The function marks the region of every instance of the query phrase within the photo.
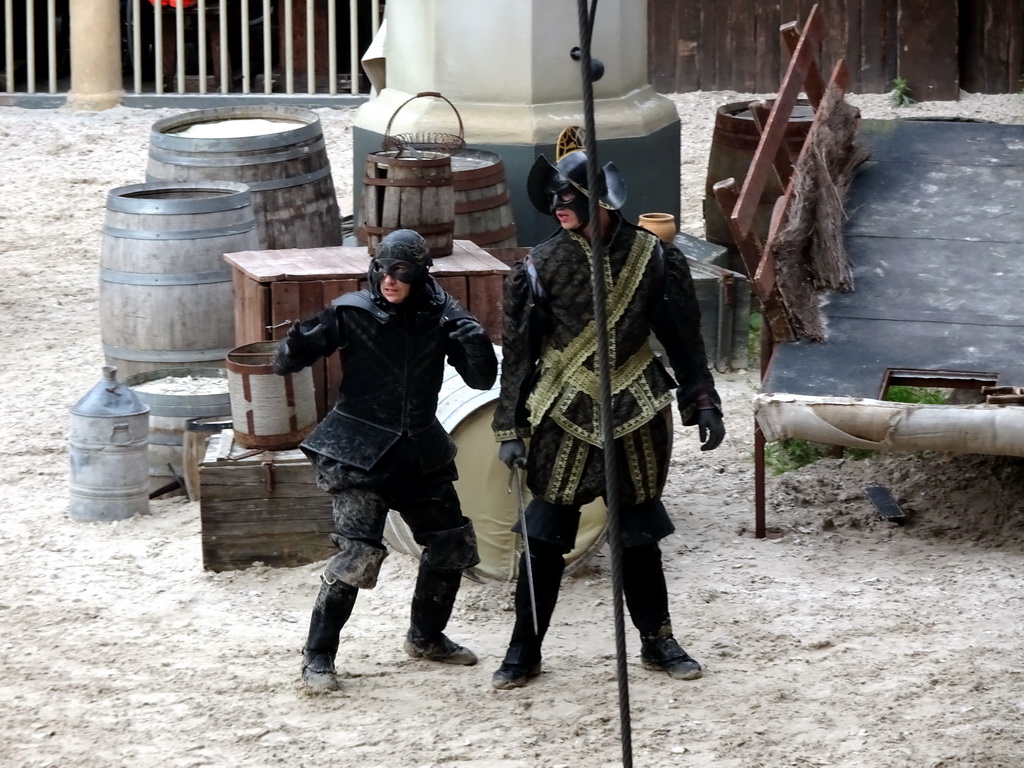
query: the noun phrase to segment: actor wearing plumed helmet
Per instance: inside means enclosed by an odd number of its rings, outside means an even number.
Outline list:
[[[496,379],[497,363],[494,348],[481,324],[429,276],[430,254],[424,239],[412,230],[397,230],[382,238],[368,271],[369,288],[344,294],[316,316],[294,324],[278,347],[273,364],[278,375],[292,373],[336,352],[340,356],[343,374],[335,406],[300,446],[315,468],[318,486],[332,496],[335,531],[330,537],[338,552],[326,562],[303,651],[302,680],[314,691],[336,690],[339,686],[335,664],[341,630],[349,618],[360,589],[373,589],[387,551],[382,540],[388,509],[398,511],[423,549],[411,607],[411,618],[403,649],[412,657],[460,665],[474,665],[477,656],[444,635],[464,570],[480,562],[472,522],[464,516],[453,483],[457,478],[454,443],[435,415],[446,359],[470,388],[488,390]]]
[[[505,283],[501,392],[492,423],[503,463],[524,467],[532,499],[525,512],[531,555],[533,599],[523,552],[515,595],[516,620],[505,658],[491,680],[495,689],[517,688],[541,673],[541,646],[556,604],[567,553],[574,547],[581,507],[606,493],[596,351],[591,254],[592,227],[600,229],[608,287],[607,309],[617,477],[619,490],[624,600],[640,637],[642,665],[680,679],[700,678],[703,668],[677,643],[672,626],[659,541],[675,529],[661,500],[672,446],[671,402],[675,399],[683,425],[698,427],[702,451],[717,448],[725,434],[720,405],[701,336],[699,307],[686,258],[673,246],[624,220],[619,211],[626,197],[625,182],[612,162],[601,168],[597,190],[588,189],[585,151],[577,150],[553,164],[540,155],[528,176],[528,193],[533,206],[558,220],[559,229],[513,266]],[[664,348],[673,374],[655,356],[648,341],[652,331]],[[590,194],[598,195],[598,220],[590,221]],[[535,601],[538,627],[535,632],[531,602]]]

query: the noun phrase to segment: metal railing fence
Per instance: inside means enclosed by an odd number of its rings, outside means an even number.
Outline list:
[[[366,95],[370,84],[361,70],[360,59],[380,27],[384,0],[120,0],[120,39],[109,41],[120,49],[126,94],[207,94]],[[3,0],[1,79],[6,94],[64,94],[70,87],[69,0]]]
[[[61,89],[61,80],[66,79],[70,71],[69,26],[67,0],[3,0],[2,22],[3,66],[0,76],[5,93],[58,93]]]

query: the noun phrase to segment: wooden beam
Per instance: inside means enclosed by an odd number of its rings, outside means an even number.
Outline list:
[[[787,126],[815,56],[816,48],[825,35],[824,21],[816,3],[805,26],[804,33],[790,62],[786,77],[774,103],[771,113],[746,177],[733,216],[741,233],[746,234],[750,232],[761,194],[765,186],[772,163],[784,139]],[[812,100],[812,106],[818,107]]]

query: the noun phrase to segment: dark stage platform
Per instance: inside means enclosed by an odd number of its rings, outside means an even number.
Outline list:
[[[862,122],[861,137],[871,146],[872,158],[859,169],[848,200],[845,240],[854,267],[854,291],[830,294],[824,310],[829,337],[825,343],[795,342],[780,344],[762,386],[762,392],[823,396],[881,398],[888,371],[922,370],[938,376],[971,374],[1003,386],[1024,386],[1024,126],[974,122],[898,120]]]

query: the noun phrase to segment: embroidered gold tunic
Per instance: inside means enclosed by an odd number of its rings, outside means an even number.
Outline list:
[[[594,286],[589,242],[574,232],[560,231],[533,249],[527,259],[513,266],[506,280],[501,391],[492,425],[497,439],[531,438],[528,478],[532,492],[555,504],[585,503],[603,493],[602,449],[597,361],[597,332],[593,309]],[[603,267],[608,288],[607,317],[612,389],[613,435],[625,461],[631,488],[623,488],[626,503],[638,503],[661,495],[671,447],[671,423],[664,424],[675,388],[683,423],[688,423],[697,404],[719,404],[700,333],[700,312],[686,258],[673,247],[662,245],[654,235],[620,220],[607,245]],[[648,342],[652,331],[665,348],[675,379],[654,355]]]

